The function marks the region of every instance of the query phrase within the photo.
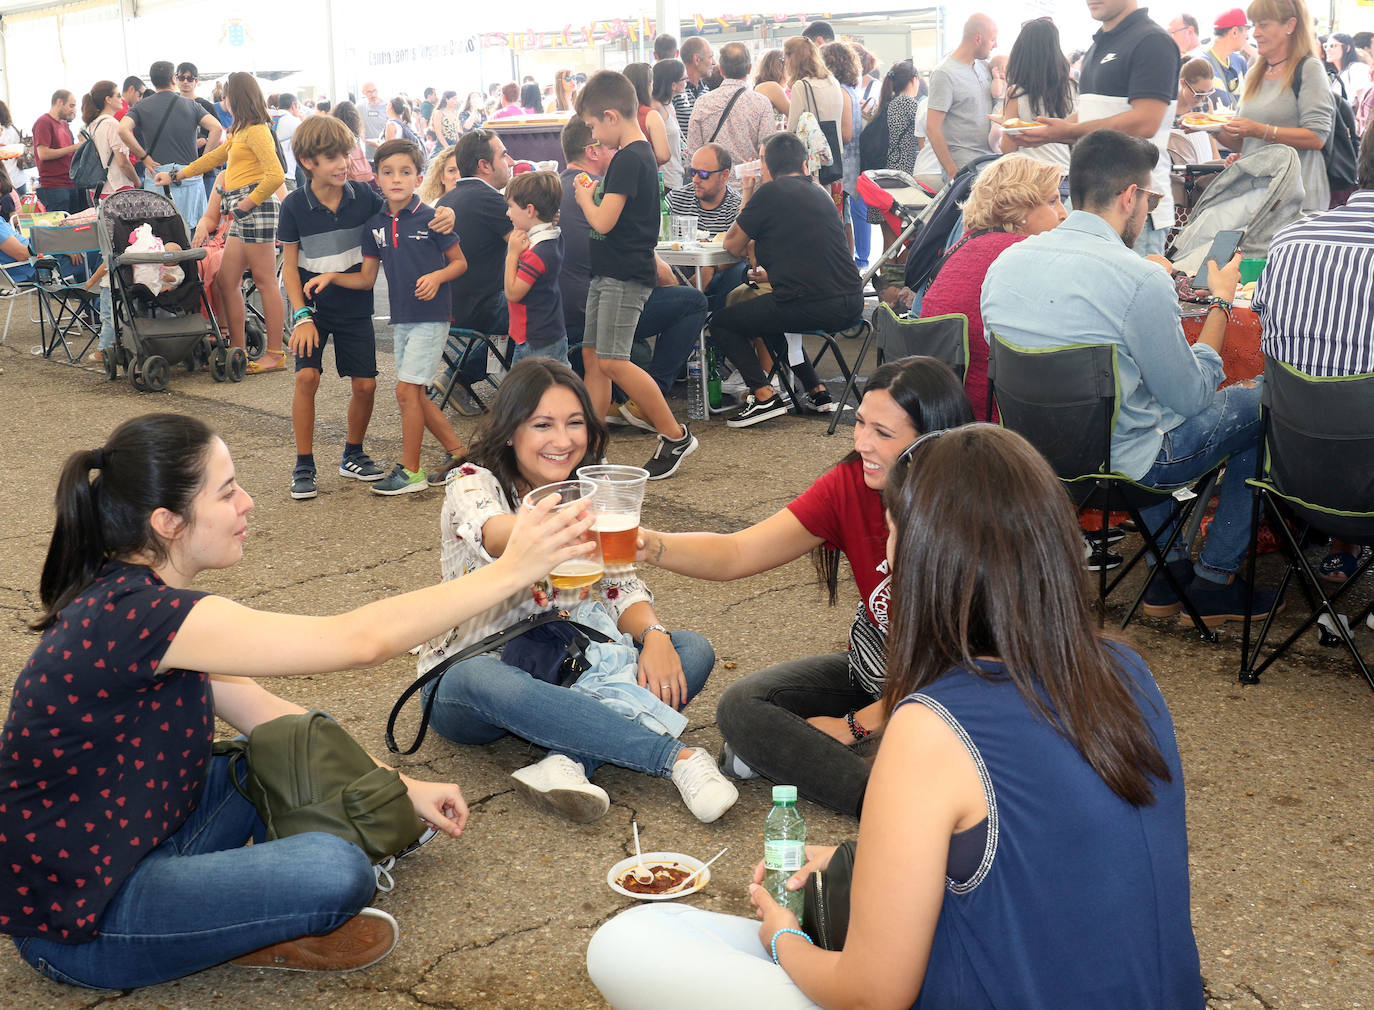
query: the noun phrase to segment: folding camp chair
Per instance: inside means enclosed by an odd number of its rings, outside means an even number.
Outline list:
[[[95,222],[78,228],[33,226],[30,231],[30,245],[39,258],[34,262],[35,284],[38,299],[40,334],[43,356],[49,358],[60,342],[70,362],[78,362],[100,336],[99,291],[90,291],[62,275],[62,264],[67,254],[87,252],[97,247]],[[72,339],[85,341],[77,353],[72,352]]]
[[[22,296],[32,295],[36,287],[33,281],[18,282],[14,279],[3,266],[0,266],[0,300],[9,301],[3,333],[0,336],[0,344],[4,344],[7,338],[15,302]]]
[[[1164,562],[1201,498],[1189,491],[1151,487],[1111,468],[1111,438],[1121,393],[1116,346],[1107,344],[1079,345],[1040,349],[1019,348],[990,331],[989,391],[999,410],[1002,425],[1021,434],[1046,458],[1066,489],[1076,510],[1088,507],[1100,510],[1105,530],[1111,510],[1128,512],[1144,542],[1142,548],[1108,583],[1106,567],[1098,570],[1099,619],[1108,596],[1147,554],[1156,562],[1122,622],[1123,629],[1131,621],[1152,579],[1162,576],[1173,590],[1204,641],[1217,640]],[[1176,501],[1165,528],[1171,531],[1165,543],[1159,544],[1140,515],[1140,509],[1172,499]],[[1193,483],[1198,486],[1211,477],[1211,472]]]
[[[1249,618],[1244,622],[1240,679],[1244,683],[1258,683],[1260,675],[1298,639],[1324,616],[1323,644],[1346,645],[1364,677],[1374,688],[1374,678],[1348,630],[1369,619],[1374,603],[1364,605],[1348,628],[1335,606],[1374,564],[1374,556],[1363,559],[1354,573],[1329,595],[1300,550],[1309,529],[1360,545],[1374,544],[1374,373],[1335,377],[1314,377],[1266,356],[1265,379],[1262,394],[1264,438],[1260,475],[1247,482],[1256,489],[1252,524],[1257,533],[1260,504],[1269,511],[1288,562],[1273,605],[1251,650]],[[1273,620],[1295,573],[1311,611],[1290,635],[1262,661],[1258,661]],[[1253,546],[1249,563],[1250,584],[1253,588],[1255,560]],[[1291,516],[1301,526],[1296,534],[1285,520]]]
[[[442,370],[430,395],[442,410],[446,410],[456,389],[463,389],[480,409],[476,413],[486,412],[486,406],[474,389],[477,382],[485,381],[494,389],[499,388],[499,380],[488,371],[479,379],[466,379],[463,374],[463,367],[478,358],[483,349],[494,356],[505,374],[511,366],[512,344],[508,342],[509,349],[504,353],[490,335],[471,329],[451,327],[442,356]],[[485,360],[485,352],[481,356]]]

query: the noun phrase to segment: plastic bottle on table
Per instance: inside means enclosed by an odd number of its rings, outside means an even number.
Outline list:
[[[698,347],[691,352],[688,362],[688,420],[703,420],[707,416],[704,396],[702,388],[703,367]]]
[[[786,882],[805,862],[806,824],[796,807],[797,789],[791,785],[774,785],[773,790],[773,806],[765,822],[765,873],[763,886],[778,904],[790,910],[801,920],[804,892],[800,889],[793,891],[787,889]]]

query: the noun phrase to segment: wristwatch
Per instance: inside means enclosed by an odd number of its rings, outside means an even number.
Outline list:
[[[648,633],[653,631],[657,631],[670,636],[669,631],[662,624],[656,623],[650,625],[644,629],[640,637],[640,646],[644,646]]]

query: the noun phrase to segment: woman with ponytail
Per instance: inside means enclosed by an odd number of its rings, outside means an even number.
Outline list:
[[[82,100],[82,115],[88,137],[94,142],[102,164],[106,166],[106,180],[96,195],[97,201],[114,192],[124,189],[137,187],[139,183],[129,159],[129,148],[119,139],[116,115],[122,106],[122,100],[116,84],[111,81],[98,81]]]
[[[40,582],[42,639],[20,672],[12,694],[0,774],[8,784],[0,811],[0,861],[14,870],[0,886],[0,931],[13,937],[22,958],[52,980],[90,988],[125,989],[161,983],[231,960],[257,967],[353,970],[386,956],[397,939],[395,920],[367,906],[376,886],[374,871],[362,850],[334,835],[314,831],[265,842],[265,825],[229,779],[226,757],[211,754],[217,716],[245,735],[265,721],[305,710],[258,685],[251,677],[312,675],[376,665],[453,628],[583,552],[576,540],[591,522],[551,515],[552,498],[519,515],[504,555],[474,574],[332,616],[312,617],[260,612],[190,587],[201,572],[234,566],[243,555],[252,500],[239,484],[227,446],[202,422],[186,415],[155,413],[121,423],[100,448],[73,453],[64,464],[56,495],[56,522]],[[452,837],[462,832],[468,811],[458,786],[403,778],[417,816]]]

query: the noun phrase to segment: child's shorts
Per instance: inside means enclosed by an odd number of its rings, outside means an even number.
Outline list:
[[[431,383],[439,367],[449,330],[448,322],[432,322],[397,323],[393,325],[394,353],[398,381],[424,386]]]
[[[377,374],[375,334],[370,316],[340,322],[317,314],[314,320],[320,339],[319,344],[311,355],[296,357],[295,371],[310,368],[321,372],[323,351],[330,338],[334,338],[334,358],[339,377],[362,378],[375,378]]]
[[[591,343],[599,359],[630,360],[634,336],[643,307],[653,290],[650,285],[608,277],[595,277],[590,282],[586,311],[584,343]]]
[[[270,244],[275,242],[279,208],[279,203],[274,195],[241,218],[234,216],[228,236],[238,238],[245,243]],[[222,212],[229,215],[245,197],[257,189],[256,184],[226,191],[222,199]]]

